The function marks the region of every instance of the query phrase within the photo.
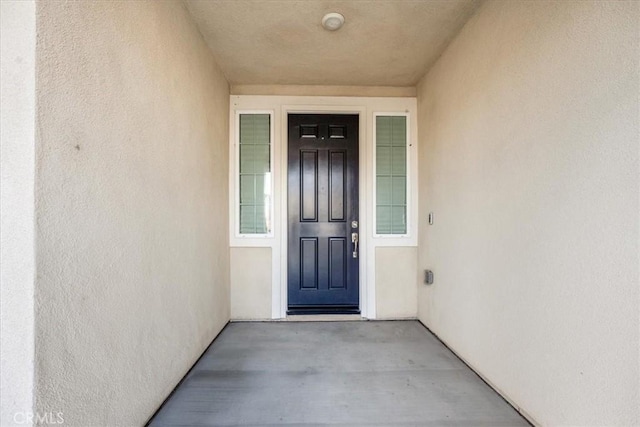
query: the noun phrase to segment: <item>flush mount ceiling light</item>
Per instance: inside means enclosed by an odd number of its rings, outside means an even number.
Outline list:
[[[334,12],[328,13],[322,18],[322,25],[326,30],[331,31],[335,31],[339,29],[344,25],[345,19],[343,15],[339,13]]]

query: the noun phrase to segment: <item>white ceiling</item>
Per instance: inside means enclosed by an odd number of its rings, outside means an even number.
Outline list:
[[[240,85],[246,84],[401,86],[414,86],[478,7],[481,0],[219,0],[186,0],[187,6],[227,78],[231,84]],[[342,30],[329,32],[322,28],[321,19],[326,12],[342,12],[346,21]]]

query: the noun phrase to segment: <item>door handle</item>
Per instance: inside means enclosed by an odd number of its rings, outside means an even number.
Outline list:
[[[358,251],[359,235],[357,232],[353,232],[351,236],[353,245],[354,245],[354,249],[352,254],[353,258],[358,258]]]

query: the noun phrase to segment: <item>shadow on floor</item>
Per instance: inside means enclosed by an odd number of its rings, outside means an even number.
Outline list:
[[[150,422],[149,426],[260,426],[283,425],[380,426],[525,426],[530,425],[520,415],[417,321],[360,321],[356,322],[298,322],[232,323],[221,334]]]

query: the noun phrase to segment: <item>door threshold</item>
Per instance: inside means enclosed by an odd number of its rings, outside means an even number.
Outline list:
[[[287,315],[360,315],[360,310],[358,306],[336,305],[298,305],[294,306],[290,306],[287,311]]]
[[[320,322],[343,321],[360,321],[367,320],[359,314],[320,314],[316,315],[304,314],[297,314],[295,315],[287,315],[285,319],[286,321],[303,322]]]

